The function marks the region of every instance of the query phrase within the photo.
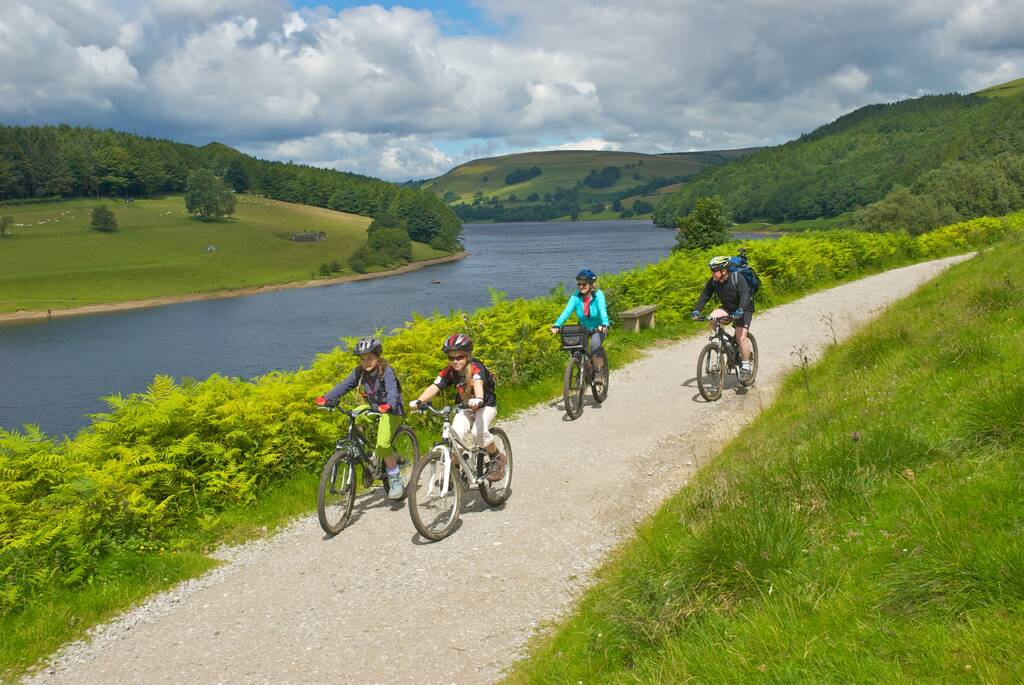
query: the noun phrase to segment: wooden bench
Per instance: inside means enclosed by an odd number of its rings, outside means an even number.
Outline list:
[[[619,313],[623,328],[630,331],[637,332],[645,327],[650,328],[654,328],[655,324],[654,314],[659,305],[641,305]]]

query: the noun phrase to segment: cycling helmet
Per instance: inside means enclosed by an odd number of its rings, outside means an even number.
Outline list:
[[[715,256],[709,261],[708,266],[712,271],[717,270],[726,269],[730,263],[729,257],[725,256]]]
[[[464,351],[468,353],[472,351],[473,347],[473,343],[469,336],[463,333],[456,333],[448,337],[442,345],[442,351],[447,354],[452,351]]]
[[[364,337],[357,342],[354,348],[354,353],[358,355],[373,353],[379,355],[382,353],[382,343],[380,339],[373,337]]]
[[[597,279],[597,275],[589,269],[581,269],[576,275],[576,280],[585,280],[593,284]]]

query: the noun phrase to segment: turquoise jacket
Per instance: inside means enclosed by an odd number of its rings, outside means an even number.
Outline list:
[[[578,291],[571,295],[564,310],[553,325],[560,328],[574,311],[580,323],[589,330],[593,330],[600,326],[609,326],[609,322],[605,298],[603,291],[597,289],[590,304],[590,316],[584,315],[584,305],[583,300]]]

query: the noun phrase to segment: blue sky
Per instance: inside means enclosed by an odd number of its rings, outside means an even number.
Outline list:
[[[265,158],[296,161],[400,181],[432,177],[473,158],[537,149],[600,149],[657,152],[724,149],[783,143],[864,105],[933,93],[969,92],[1024,76],[1024,3],[1019,0],[826,0],[809,9],[805,0],[634,0],[485,0],[368,5],[353,1],[301,4],[292,0],[1,0],[0,5],[0,123],[17,125],[66,123],[124,130],[197,144],[218,141]]]

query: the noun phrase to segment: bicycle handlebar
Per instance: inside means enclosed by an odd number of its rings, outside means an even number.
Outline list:
[[[381,412],[369,408],[363,409],[357,409],[349,410],[336,405],[332,406],[328,405],[317,406],[318,409],[328,411],[338,411],[352,418],[363,415],[382,415]]]
[[[452,412],[452,406],[446,406],[439,410],[434,408],[430,403],[424,402],[419,402],[413,411],[421,413],[426,412],[439,416],[446,416]]]

